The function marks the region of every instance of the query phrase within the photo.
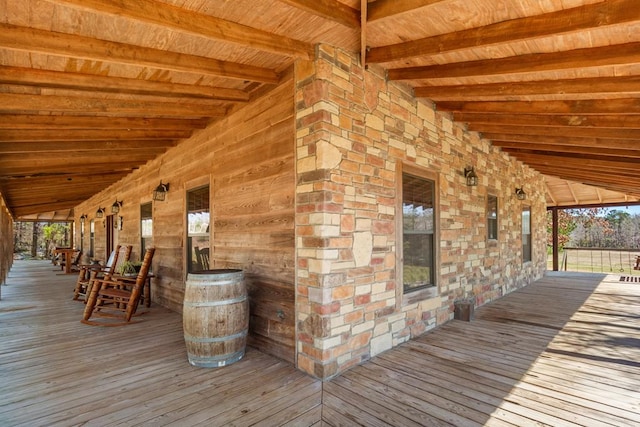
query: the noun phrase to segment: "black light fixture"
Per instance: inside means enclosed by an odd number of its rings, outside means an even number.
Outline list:
[[[111,207],[111,211],[114,215],[115,214],[119,213],[120,209],[124,202],[116,200],[112,206]]]
[[[466,181],[467,186],[477,186],[478,184],[478,177],[475,172],[473,166],[468,166],[470,167],[465,167],[464,172],[464,174]]]
[[[98,210],[96,212],[96,218],[101,218],[103,217],[106,210],[106,208],[98,208]]]
[[[166,197],[166,193],[168,192],[169,188],[169,183],[163,184],[161,180],[160,183],[155,189],[153,192],[153,200],[156,201],[164,201]]]
[[[526,198],[526,194],[522,188],[517,188],[515,189],[515,193],[516,195],[518,200],[525,200]]]
[[[84,224],[86,219],[88,218],[88,215],[86,214],[82,214],[84,215],[81,215],[79,219],[81,224]]]

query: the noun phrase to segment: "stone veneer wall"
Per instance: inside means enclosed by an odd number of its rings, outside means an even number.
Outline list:
[[[380,68],[363,69],[355,56],[328,46],[319,46],[316,61],[301,61],[296,66],[296,235],[297,277],[296,300],[297,322],[297,363],[299,368],[316,377],[326,379],[453,318],[453,301],[474,296],[478,306],[541,277],[545,269],[546,251],[545,204],[542,177],[471,132],[466,131],[429,105],[416,100],[407,86],[386,81]],[[438,295],[434,298],[403,303],[396,292],[396,254],[397,235],[396,225],[397,167],[401,163],[422,167],[438,175],[439,213]],[[521,229],[522,204],[532,206],[533,262],[522,264]],[[486,197],[489,192],[499,197],[499,240],[488,243],[486,236]],[[477,187],[466,187],[462,171],[466,165],[474,165],[481,182]],[[514,189],[523,185],[528,199],[523,202],[516,199]]]

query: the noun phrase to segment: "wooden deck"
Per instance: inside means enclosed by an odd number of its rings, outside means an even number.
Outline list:
[[[413,341],[385,353],[325,384],[306,376],[284,362],[250,348],[242,361],[221,369],[200,369],[187,364],[180,315],[154,305],[138,324],[117,328],[90,327],[79,322],[84,305],[70,300],[75,277],[61,275],[47,262],[19,261],[14,264],[0,301],[0,426],[75,425],[250,425],[333,426],[544,425],[623,426],[640,424],[640,283],[619,281],[619,276],[566,273],[554,274],[477,311],[473,322],[453,321]]]

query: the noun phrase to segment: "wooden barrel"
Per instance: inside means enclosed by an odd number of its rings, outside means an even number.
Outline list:
[[[189,363],[195,366],[206,367],[221,367],[240,360],[244,355],[245,351],[249,320],[249,306],[244,278],[242,270],[227,269],[207,270],[188,274],[185,289],[185,294],[183,306],[183,323],[184,337],[188,354]]]

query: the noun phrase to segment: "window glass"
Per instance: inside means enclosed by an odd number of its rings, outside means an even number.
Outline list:
[[[90,246],[89,253],[89,257],[94,257],[95,251],[95,220],[92,219],[90,222],[90,231],[89,240]]]
[[[403,288],[405,293],[435,285],[434,274],[434,229],[435,225],[434,212],[434,182],[426,179],[403,173],[402,196],[403,222],[403,239],[402,243],[403,259]]]
[[[527,262],[532,260],[532,252],[531,229],[531,207],[525,206],[522,211],[522,235],[523,257],[523,262]]]
[[[498,198],[493,195],[489,195],[487,205],[487,227],[488,239],[497,240],[498,238]]]
[[[153,246],[153,230],[152,207],[152,203],[145,203],[140,206],[141,228],[141,254],[143,255],[146,251],[146,249]]]
[[[188,191],[187,196],[187,260],[188,264],[187,271],[192,272],[200,271],[209,269],[208,260],[208,253],[210,244],[209,239],[210,214],[209,207],[209,185]]]

